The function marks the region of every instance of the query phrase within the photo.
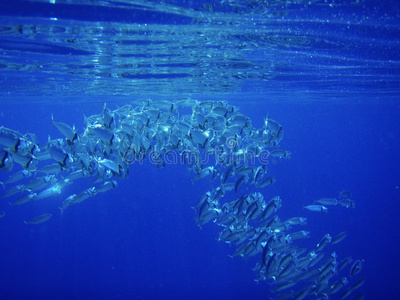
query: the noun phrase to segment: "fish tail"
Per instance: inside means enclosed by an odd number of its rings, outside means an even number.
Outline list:
[[[198,223],[198,227],[199,227],[201,231],[202,229],[202,225]]]

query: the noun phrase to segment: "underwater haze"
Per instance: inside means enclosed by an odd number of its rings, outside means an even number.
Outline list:
[[[0,2],[0,255],[1,259],[0,290],[3,299],[393,299],[399,298],[400,198],[400,4],[396,1],[351,0],[345,1],[258,1],[242,0],[196,1],[183,0],[147,1],[16,0]],[[195,153],[200,160],[190,160],[186,153]]]

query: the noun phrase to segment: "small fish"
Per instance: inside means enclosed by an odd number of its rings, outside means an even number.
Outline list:
[[[115,137],[113,131],[110,130],[105,128],[99,124],[95,124],[97,125],[88,126],[88,127],[85,132],[85,136],[86,135],[89,133],[91,133],[95,135],[100,140],[108,145],[112,145]]]
[[[295,217],[291,218],[285,221],[285,223],[287,223],[291,225],[305,225],[307,220],[307,218],[303,217]]]
[[[159,101],[155,101],[153,105],[160,109],[166,110],[172,112],[174,109],[174,103],[170,101],[166,100],[163,100]]]
[[[353,264],[350,269],[350,276],[353,277],[359,273],[362,269],[362,268],[364,261],[365,260],[356,260]]]
[[[267,130],[268,130],[272,137],[276,138],[279,142],[283,137],[283,128],[279,123],[274,120],[270,119],[267,117],[264,122],[264,125]]]
[[[59,207],[59,208],[61,212],[62,215],[64,211],[64,210],[74,203],[74,201],[77,196],[78,195],[74,194],[66,198],[63,202],[61,207]]]
[[[331,244],[337,244],[347,237],[347,232],[341,232],[332,239]]]
[[[320,243],[317,244],[317,247],[315,251],[318,252],[316,251],[320,251],[329,243],[330,243],[332,239],[330,235],[328,234],[327,234],[321,239]]]
[[[6,212],[2,211],[0,211],[0,218],[4,217],[6,214]]]
[[[11,149],[14,150],[15,150],[19,142],[19,138],[23,136],[22,135],[14,131],[4,127],[0,127],[0,145]]]
[[[352,195],[351,191],[347,190],[343,190],[339,192],[339,199],[347,199],[352,197]]]
[[[48,147],[48,151],[50,154],[51,158],[58,162],[61,166],[69,166],[72,162],[73,164],[73,159],[71,155],[69,154],[59,146],[53,144],[49,144]]]
[[[198,145],[204,148],[208,140],[207,132],[198,130],[191,130],[189,135],[191,139],[195,145]]]
[[[113,189],[117,186],[117,182],[114,180],[110,180],[112,181],[105,181],[101,186],[97,188],[97,192],[99,193],[108,191],[109,190]]]
[[[352,263],[353,261],[351,257],[346,257],[346,258],[342,260],[339,264],[338,269],[339,272],[343,269],[348,265]]]
[[[106,103],[104,104],[103,113],[103,125],[107,128],[113,128],[115,127],[115,123],[114,114],[110,109],[106,107]]]
[[[99,160],[98,163],[117,174],[119,174],[119,165],[115,161],[108,159],[101,159],[103,160]]]
[[[32,175],[32,172],[31,172],[27,170],[21,170],[14,174],[9,177],[5,182],[6,184],[13,183],[19,181],[24,178]]]
[[[59,173],[63,171],[64,170],[62,166],[60,164],[56,163],[56,164],[47,165],[37,171],[38,172],[50,174],[51,173]]]
[[[72,128],[68,125],[64,123],[60,122],[55,122],[53,116],[53,114],[51,117],[53,125],[69,140],[72,142],[74,142],[77,138],[77,134],[75,131],[75,127]]]
[[[9,197],[18,193],[21,193],[25,191],[26,189],[27,188],[23,185],[21,184],[16,186],[15,186],[9,189],[7,189],[1,197],[4,198]]]
[[[297,231],[299,232],[294,232],[289,234],[292,240],[294,240],[304,238],[309,238],[310,236],[310,232],[306,231]]]
[[[97,191],[95,187],[91,187],[84,191],[74,197],[73,196],[73,201],[71,201],[71,204],[74,204],[79,203],[85,200],[90,197],[92,197],[96,195]]]
[[[328,208],[322,205],[307,205],[309,206],[304,206],[304,208],[308,209],[308,210],[317,212],[326,213],[328,212]]]
[[[363,285],[366,280],[366,277],[364,277],[360,279],[350,288],[353,292],[356,288],[357,289]]]
[[[355,208],[355,202],[352,200],[348,198],[345,198],[340,200],[339,199],[338,203],[343,206],[347,208]]]
[[[322,198],[313,202],[316,203],[326,206],[324,205],[336,205],[338,204],[338,200],[335,198]]]
[[[31,171],[35,171],[38,163],[37,159],[31,154],[29,153],[25,155],[23,155],[19,153],[12,153],[12,157],[13,161],[19,164],[25,169]]]
[[[197,173],[197,176],[191,181],[193,182],[204,178],[208,176],[208,175],[212,175],[214,172],[214,167],[212,166],[205,168],[201,170]]]
[[[348,281],[346,277],[343,278],[339,280],[331,286],[330,294],[333,294],[337,292],[343,287],[348,284]]]
[[[46,175],[48,176],[38,177],[36,178],[31,181],[25,185],[25,189],[32,190],[30,191],[40,190],[44,188],[49,185],[57,182],[57,177],[56,179],[55,175]]]
[[[39,224],[45,222],[51,218],[52,216],[52,214],[44,214],[39,216],[38,216],[34,218],[29,221],[24,221],[25,224]]]
[[[238,193],[238,188],[239,190],[240,185],[248,181],[248,176],[249,175],[245,174],[241,176],[237,181],[235,185],[235,192]]]
[[[21,197],[14,201],[15,202],[10,203],[10,205],[21,205],[28,202],[33,201],[34,201],[37,196],[37,194],[35,193],[30,193]]]
[[[56,195],[61,193],[61,188],[57,183],[56,185],[49,188],[40,192],[35,199],[36,200],[44,199],[45,198]]]
[[[290,159],[291,157],[291,152],[286,150],[273,150],[270,154],[271,157],[280,158]]]
[[[194,107],[198,105],[199,103],[199,101],[188,98],[188,99],[181,100],[177,101],[177,103],[176,104],[183,107]]]
[[[11,155],[6,151],[2,149],[0,149],[0,169],[1,171],[5,171],[7,172],[12,170],[14,165],[14,161]]]
[[[259,184],[257,184],[258,189],[259,188],[262,188],[275,183],[276,182],[276,178],[274,176],[270,176],[272,177],[269,177],[264,180]]]

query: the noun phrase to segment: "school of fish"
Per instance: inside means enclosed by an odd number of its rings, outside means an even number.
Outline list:
[[[212,188],[203,194],[194,205],[197,223],[200,227],[211,221],[221,228],[218,240],[236,247],[232,257],[258,258],[254,270],[256,281],[269,281],[277,299],[362,299],[363,295],[353,295],[366,279],[360,276],[364,261],[349,257],[340,259],[332,247],[344,239],[348,233],[342,232],[334,236],[327,233],[313,249],[300,248],[296,244],[296,240],[310,238],[310,232],[301,228],[306,224],[306,217],[297,217],[281,220],[277,214],[284,201],[279,195],[266,200],[260,192],[276,182],[276,178],[268,173],[267,163],[269,159],[289,159],[292,153],[279,147],[284,134],[283,127],[273,119],[265,118],[262,128],[254,128],[250,118],[240,113],[238,108],[223,101],[197,101],[190,98],[178,101],[162,101],[138,100],[112,111],[105,105],[101,114],[85,117],[85,129],[80,134],[75,128],[52,119],[53,124],[64,137],[48,140],[44,147],[40,147],[34,134],[23,134],[4,127],[0,127],[0,171],[13,172],[3,184],[2,198],[9,198],[12,206],[36,201],[61,194],[64,186],[72,184],[82,178],[93,178],[91,185],[79,193],[66,196],[60,206],[61,214],[70,207],[96,195],[117,188],[117,179],[124,179],[128,176],[130,164],[147,159],[160,168],[172,163],[185,163],[194,174],[193,182],[203,179],[210,179]],[[303,208],[312,211],[326,213],[329,205],[340,205],[353,208],[354,204],[349,191],[342,191],[338,198],[322,198]],[[53,215],[44,214],[24,222],[28,224],[38,224],[48,221]],[[6,217],[4,212],[0,212],[0,218]]]

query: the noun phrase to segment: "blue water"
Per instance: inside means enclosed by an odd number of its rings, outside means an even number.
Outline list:
[[[94,73],[83,71],[85,56],[78,46],[71,55],[73,59],[83,54],[81,67],[73,65],[57,41],[13,37],[3,28],[0,39],[1,60],[0,125],[25,133],[34,132],[43,147],[49,137],[61,137],[51,121],[51,117],[76,127],[82,133],[83,117],[101,113],[104,101],[111,110],[139,98],[166,99],[175,100],[190,96],[194,99],[224,99],[251,118],[255,127],[261,127],[266,115],[283,125],[286,134],[281,145],[292,152],[291,160],[280,160],[268,166],[268,172],[277,178],[277,182],[261,192],[268,199],[280,194],[284,204],[279,213],[281,219],[297,216],[307,217],[307,230],[311,231],[311,238],[304,245],[313,248],[326,233],[348,232],[348,237],[334,248],[338,256],[365,260],[362,273],[368,281],[352,295],[365,295],[366,299],[398,299],[400,294],[399,223],[400,207],[400,129],[399,40],[400,8],[396,1],[383,5],[371,0],[353,7],[349,2],[340,10],[345,16],[343,20],[364,21],[347,41],[352,47],[321,47],[322,43],[316,36],[335,37],[338,44],[346,44],[347,35],[334,30],[322,34],[312,16],[313,9],[337,21],[339,17],[329,13],[329,6],[296,7],[303,18],[311,19],[307,33],[313,41],[297,52],[294,42],[286,40],[282,31],[278,44],[259,40],[259,47],[246,55],[252,61],[262,61],[263,67],[270,57],[281,63],[273,68],[269,80],[247,76],[234,82],[221,80],[210,70],[215,86],[205,84],[207,75],[192,76],[196,91],[191,93],[173,84],[180,76],[165,77],[156,84],[153,77],[146,73],[151,88],[140,94],[141,85],[131,80],[131,91],[118,64],[115,77],[105,78],[104,72]],[[206,179],[192,183],[193,175],[182,163],[159,168],[148,162],[131,164],[129,178],[119,181],[116,189],[89,199],[61,213],[58,208],[66,197],[87,187],[88,182],[79,182],[65,188],[60,195],[15,207],[8,206],[9,198],[0,199],[0,210],[7,213],[0,221],[0,290],[2,299],[272,299],[269,282],[255,282],[253,268],[257,259],[229,258],[235,249],[217,240],[220,229],[211,222],[199,228],[192,208],[202,194],[210,189],[210,182]],[[0,23],[11,24],[10,16],[18,17],[21,24],[43,23],[52,16],[61,19],[94,22],[118,22],[118,12],[122,24],[129,24],[130,20],[122,2],[112,8],[98,5],[97,10],[102,17],[77,13],[65,2],[48,12],[49,3],[17,1],[19,6],[1,4]],[[327,215],[304,210],[303,206],[323,197],[335,197],[344,189],[350,190],[356,203],[356,208],[330,207]],[[141,15],[139,8],[137,14],[144,18],[131,23],[161,23],[166,26],[184,25],[186,18],[162,14],[162,22],[154,15]],[[43,213],[52,213],[54,217],[42,224],[27,226],[22,222]],[[180,3],[169,1],[169,5],[193,7],[195,11],[205,11],[203,7],[187,1]],[[40,60],[44,67],[29,70],[30,61]],[[104,61],[101,67],[113,69],[113,61]],[[363,48],[371,39],[376,41],[369,49]],[[2,171],[0,181],[6,180],[9,174]],[[288,15],[295,19],[296,10],[289,10]],[[46,47],[28,45],[40,42],[46,43]],[[246,73],[245,67],[229,66]],[[291,23],[282,21],[283,25],[290,29]],[[292,28],[291,37],[300,29]],[[301,26],[298,18],[293,26]],[[173,88],[165,90],[169,82]],[[216,12],[223,8],[215,5]]]

